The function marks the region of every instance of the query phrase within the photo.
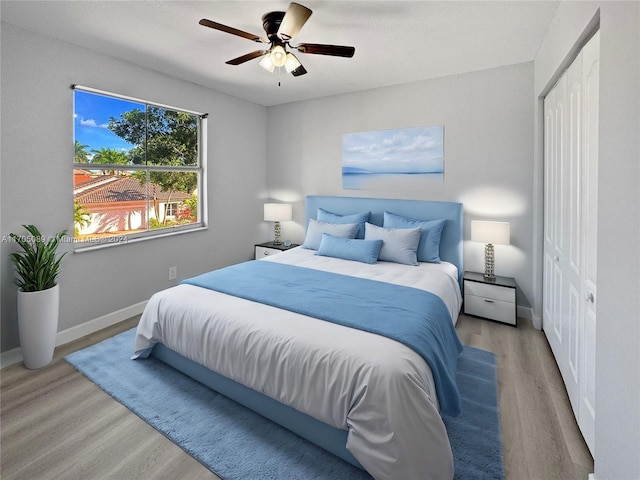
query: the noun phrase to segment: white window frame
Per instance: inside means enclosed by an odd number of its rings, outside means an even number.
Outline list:
[[[141,232],[119,234],[82,241],[74,241],[75,252],[79,252],[120,245],[196,231],[206,230],[208,224],[207,217],[206,167],[207,151],[207,126],[208,114],[193,111],[164,104],[118,94],[89,87],[73,84],[70,89],[91,93],[169,110],[191,114],[198,117],[198,161],[199,165],[174,167],[170,166],[140,165],[116,165],[110,164],[100,165],[96,164],[95,169],[103,169],[122,171],[169,171],[174,170],[184,172],[193,172],[197,174],[198,180],[197,194],[198,198],[198,210],[197,217],[200,221],[186,225],[179,225],[158,229],[151,229]],[[87,164],[73,162],[73,169],[86,169]],[[75,122],[73,138],[75,142]],[[75,92],[73,98],[75,103]],[[73,110],[75,115],[75,104]]]

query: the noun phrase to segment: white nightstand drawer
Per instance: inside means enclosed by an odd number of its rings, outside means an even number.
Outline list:
[[[503,287],[495,285],[482,283],[471,281],[464,281],[464,289],[465,295],[471,295],[506,302],[515,303],[515,289],[513,288]]]
[[[464,310],[466,314],[478,316],[495,320],[513,325],[516,325],[515,305],[514,301],[508,302],[468,294],[467,292],[464,298]],[[464,288],[466,288],[474,282],[467,282]],[[509,291],[514,289],[505,289]]]
[[[281,250],[256,246],[255,249],[255,259],[259,259],[268,256],[273,255],[279,253],[281,253]]]

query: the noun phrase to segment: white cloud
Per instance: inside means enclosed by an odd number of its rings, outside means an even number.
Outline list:
[[[105,123],[101,124],[97,124],[95,120],[93,119],[85,119],[81,117],[80,120],[80,125],[89,127],[98,128],[107,128],[108,124]]]
[[[343,166],[350,166],[376,172],[387,171],[417,172],[428,171],[441,171],[443,166],[443,154],[442,127],[436,126],[434,127],[421,127],[410,129],[365,132],[353,134],[344,134],[343,139]]]

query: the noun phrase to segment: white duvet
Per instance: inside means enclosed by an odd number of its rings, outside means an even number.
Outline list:
[[[135,355],[143,355],[157,342],[214,371],[337,428],[348,430],[347,448],[376,480],[452,479],[453,475],[453,459],[447,434],[441,418],[431,372],[422,357],[406,346],[388,338],[190,285],[179,285],[155,294],[149,301],[138,326],[135,344]],[[311,250],[296,248],[261,260],[285,263],[409,286],[433,292],[443,298],[455,323],[460,309],[461,300],[456,267],[448,263],[408,266],[385,262],[373,265],[318,256]]]

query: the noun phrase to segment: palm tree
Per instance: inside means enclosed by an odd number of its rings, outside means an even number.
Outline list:
[[[102,147],[98,150],[91,150],[95,154],[91,160],[91,164],[97,164],[104,165],[108,164],[119,165],[125,165],[129,164],[129,159],[126,153],[115,149]],[[103,174],[109,174],[115,175],[115,170],[103,170]]]
[[[89,154],[86,149],[90,146],[82,144],[76,140],[75,142],[75,146],[74,163],[89,163]]]
[[[79,235],[79,230],[90,225],[91,223],[91,216],[90,212],[86,208],[86,207],[76,200],[74,203],[74,233],[76,237]]]

